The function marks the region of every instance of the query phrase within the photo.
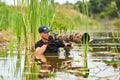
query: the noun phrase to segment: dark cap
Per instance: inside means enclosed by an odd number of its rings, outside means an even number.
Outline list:
[[[41,33],[43,33],[41,32],[46,33],[50,31],[49,27],[45,26],[41,26],[41,28],[40,26],[38,30],[40,34]]]

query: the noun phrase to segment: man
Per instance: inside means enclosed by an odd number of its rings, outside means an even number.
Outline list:
[[[59,48],[62,47],[67,47],[68,46],[72,48],[74,46],[69,44],[71,43],[66,43],[60,40],[50,41],[49,40],[50,35],[50,31],[49,27],[45,26],[40,26],[42,27],[39,27],[38,31],[39,31],[41,38],[42,39],[38,41],[35,45],[35,49],[36,53],[35,60],[37,61],[41,61],[43,63],[47,63],[47,60],[45,56],[47,54],[51,54],[52,56],[52,53],[56,53],[57,54]]]

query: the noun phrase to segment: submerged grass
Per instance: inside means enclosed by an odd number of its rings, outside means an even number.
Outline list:
[[[13,52],[14,46],[13,40],[10,40],[10,46],[9,44],[10,52],[10,56],[14,56]]]
[[[120,36],[118,31],[114,31],[116,32],[112,32],[112,42],[115,43],[119,43],[120,41]],[[119,44],[116,44],[112,46],[115,48],[113,48],[113,52],[118,53],[120,53],[119,47],[120,48]]]
[[[31,72],[30,69],[31,71],[30,67],[31,69],[30,64],[30,59],[28,53],[28,51],[26,51],[24,63],[24,72],[26,73],[30,73]],[[25,74],[26,80],[30,80],[30,75],[29,74]]]
[[[41,68],[40,69],[40,65],[37,65],[34,61],[32,68],[31,66],[32,70],[31,68],[31,73],[36,73],[32,75],[31,76],[30,80],[31,79],[37,80],[38,79],[39,72]],[[36,75],[37,73],[38,75]]]

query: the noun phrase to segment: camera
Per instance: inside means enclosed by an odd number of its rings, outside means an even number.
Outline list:
[[[50,35],[48,38],[49,43],[54,45],[64,47],[64,43],[63,40],[61,40],[57,38],[57,34],[53,33],[55,34]]]
[[[59,34],[55,34],[55,33],[51,35],[48,37],[49,42],[50,41],[55,41],[56,40],[56,36]]]

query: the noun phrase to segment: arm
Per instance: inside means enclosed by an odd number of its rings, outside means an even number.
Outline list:
[[[37,59],[41,59],[41,61],[46,63],[47,61],[43,53],[44,53],[47,47],[47,44],[42,45],[44,46],[38,47],[37,47],[35,51],[36,51],[36,57]]]

